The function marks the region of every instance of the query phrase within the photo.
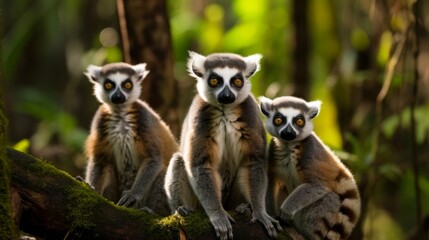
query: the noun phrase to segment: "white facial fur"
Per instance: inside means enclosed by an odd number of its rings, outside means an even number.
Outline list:
[[[293,141],[300,141],[308,137],[313,130],[313,125],[310,118],[308,114],[304,114],[305,120],[305,124],[303,128],[300,128],[292,123],[293,119],[297,116],[302,113],[300,110],[292,108],[281,108],[277,111],[281,114],[286,117],[286,124],[285,124],[277,129],[279,133],[285,129],[289,124],[295,132],[297,136],[296,137]]]
[[[141,89],[140,85],[137,81],[133,81],[133,89],[129,92],[125,91],[121,86],[121,83],[126,80],[129,79],[129,76],[125,74],[117,72],[113,74],[109,75],[105,78],[98,84],[94,85],[95,94],[98,100],[105,103],[112,104],[111,102],[111,98],[114,93],[119,89],[125,96],[126,100],[124,104],[131,103],[137,100],[139,97],[141,93]],[[103,86],[104,82],[107,78],[115,83],[115,88],[110,91],[108,91],[104,90]]]
[[[227,86],[235,98],[234,102],[225,105],[223,106],[233,107],[243,102],[250,94],[251,85],[249,78],[259,70],[260,66],[259,62],[262,57],[260,54],[256,54],[246,57],[234,56],[242,59],[246,65],[246,69],[242,70],[232,67],[227,66],[225,67],[218,67],[211,69],[205,69],[204,64],[207,58],[206,57],[194,52],[189,52],[190,56],[188,63],[188,73],[197,80],[197,90],[201,98],[212,105],[222,105],[224,104],[219,103],[218,98],[219,95]],[[222,85],[214,88],[208,85],[208,78],[213,73],[223,78],[223,82]],[[231,83],[231,79],[240,72],[243,80],[243,86],[240,88],[233,87]]]
[[[296,134],[296,138],[292,140],[288,140],[288,142],[296,142],[301,141],[310,135],[313,130],[313,123],[310,121],[319,114],[321,102],[320,101],[306,102],[300,99],[298,104],[305,104],[310,109],[305,112],[298,108],[288,107],[275,107],[272,100],[264,97],[260,97],[259,99],[261,103],[261,109],[266,117],[266,128],[269,133],[273,136],[277,138],[281,139],[281,132],[285,130],[289,125]],[[303,127],[299,127],[295,124],[293,124],[293,119],[300,114],[304,117],[305,121],[305,125]],[[273,123],[274,119],[279,113],[284,117],[286,121],[281,126],[277,126]],[[298,98],[288,97],[287,100],[290,102]],[[280,102],[278,101],[274,103],[279,106]]]
[[[207,80],[209,77],[210,72],[205,72],[203,78],[198,78],[197,85],[197,90],[199,94],[203,100],[213,105],[219,105],[217,98],[220,92],[227,87],[231,90],[235,97],[235,101],[229,106],[234,106],[241,103],[248,97],[250,93],[251,85],[250,81],[243,76],[244,83],[242,87],[238,89],[232,86],[230,79],[240,72],[238,69],[226,67],[227,68],[216,68],[211,71],[215,73],[223,78],[223,85],[216,88],[212,88],[208,85]]]
[[[94,94],[101,103],[105,103],[111,106],[118,105],[111,102],[113,94],[119,91],[125,96],[125,102],[120,105],[126,105],[135,102],[139,97],[141,93],[141,82],[146,76],[150,72],[146,70],[146,64],[138,64],[133,66],[126,64],[122,64],[121,67],[128,67],[132,68],[136,73],[132,75],[127,74],[125,70],[118,67],[118,71],[113,72],[110,74],[103,77],[100,73],[104,67],[100,67],[92,65],[88,66],[86,75],[89,79],[94,85]],[[131,90],[128,91],[123,88],[122,83],[128,79],[131,81],[133,86]],[[114,88],[108,91],[103,88],[104,84],[108,79],[114,83]]]

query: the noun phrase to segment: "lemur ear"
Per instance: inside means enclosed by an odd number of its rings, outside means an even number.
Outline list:
[[[261,111],[266,117],[270,117],[270,113],[272,109],[272,100],[268,98],[262,96],[258,98],[260,102],[260,107]]]
[[[205,70],[204,67],[204,63],[206,59],[206,57],[195,52],[191,51],[189,51],[189,58],[187,64],[188,71],[191,77],[199,78],[203,77],[203,74]]]
[[[260,54],[255,54],[244,58],[247,67],[246,68],[244,73],[246,78],[250,78],[252,76],[257,72],[260,70],[260,60],[262,57],[262,55]]]
[[[319,100],[315,100],[317,101],[312,101],[307,103],[307,105],[309,108],[309,115],[311,119],[312,119],[318,115],[319,114],[322,102]]]
[[[144,63],[139,63],[141,64],[134,65],[133,68],[136,73],[137,77],[137,81],[141,81],[142,80],[149,74],[149,70],[146,70],[146,65],[148,64]]]
[[[95,83],[99,81],[98,80],[100,76],[100,72],[102,68],[102,67],[97,66],[93,65],[89,65],[86,70],[85,74],[91,82]]]

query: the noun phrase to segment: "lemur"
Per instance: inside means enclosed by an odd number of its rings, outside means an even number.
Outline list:
[[[172,211],[191,209],[202,207],[208,216],[218,236],[222,239],[232,239],[233,233],[230,221],[235,222],[227,211],[244,202],[250,204],[252,212],[252,222],[259,221],[264,225],[271,237],[276,237],[277,233],[276,228],[281,229],[280,224],[266,213],[265,200],[265,194],[267,185],[266,164],[266,136],[262,121],[259,117],[259,108],[250,91],[251,85],[249,80],[260,68],[259,62],[262,56],[257,54],[246,57],[230,53],[216,53],[205,56],[190,51],[190,56],[187,63],[189,74],[197,80],[196,87],[198,92],[195,96],[183,123],[180,144],[180,151],[174,155],[167,170],[165,187]]]
[[[317,136],[313,131],[313,125],[311,120],[319,114],[321,102],[317,101],[308,102],[296,97],[287,96],[276,98],[272,100],[264,97],[259,98],[261,111],[266,117],[266,129],[273,137],[269,147],[269,180],[267,195],[267,205],[269,214],[277,213],[280,206],[280,218],[285,221],[291,223],[305,239],[346,239],[351,233],[360,215],[360,195],[354,178],[349,170]]]
[[[131,207],[145,207],[161,215],[169,215],[168,203],[163,186],[166,168],[173,153],[178,150],[178,145],[168,126],[148,104],[138,99],[141,93],[141,83],[148,73],[145,64],[132,65],[124,63],[112,63],[101,67],[92,65],[88,66],[86,74],[89,79],[94,85],[94,93],[101,105],[93,118],[90,133],[86,142],[86,153],[88,160],[85,179],[98,192],[103,196],[119,205]]]

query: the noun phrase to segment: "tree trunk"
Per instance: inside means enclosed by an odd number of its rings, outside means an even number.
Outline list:
[[[10,170],[8,162],[6,159],[5,144],[6,146],[6,127],[7,123],[6,119],[4,115],[4,110],[3,106],[1,86],[0,87],[0,239],[17,239],[18,235],[18,232],[16,227],[12,220],[12,215],[10,187]],[[0,79],[2,80],[2,74],[0,74]],[[5,83],[2,81],[0,81],[1,83]]]
[[[168,123],[176,137],[179,131],[178,114],[178,92],[177,83],[174,78],[173,65],[173,58],[171,38],[169,19],[165,0],[117,0],[119,21],[121,29],[122,40],[124,56],[126,62],[134,64],[142,62],[146,62],[150,73],[143,83],[142,97]]]
[[[192,213],[185,218],[175,215],[162,218],[153,216],[142,211],[118,206],[107,200],[91,189],[86,183],[76,180],[66,173],[49,164],[17,151],[8,148],[6,156],[10,159],[12,174],[12,188],[15,193],[14,202],[16,213],[22,212],[21,217],[21,228],[24,232],[47,239],[206,239],[217,239],[213,228],[205,214],[201,212]],[[267,232],[262,225],[258,223],[250,224],[250,214],[239,214],[231,212],[236,221],[233,225],[234,239],[269,239]],[[278,239],[290,239],[286,232],[282,232]]]
[[[299,97],[306,99],[308,98],[310,86],[309,73],[309,55],[310,43],[308,27],[308,0],[292,0],[293,15],[292,20],[294,27],[294,33],[293,64],[293,73],[292,80],[293,78],[294,88],[293,95]]]

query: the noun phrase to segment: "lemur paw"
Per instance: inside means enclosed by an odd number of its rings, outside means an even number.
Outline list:
[[[78,176],[75,177],[75,180],[83,182],[85,182],[85,181],[82,177],[78,175]]]
[[[270,216],[265,212],[260,212],[262,213],[253,213],[252,216],[251,222],[253,223],[257,221],[261,222],[261,224],[265,227],[267,231],[269,236],[276,239],[277,237],[277,230],[280,231],[284,230],[283,229],[280,224],[279,221],[276,220]]]
[[[235,211],[241,214],[247,213],[251,213],[251,207],[249,203],[244,203],[240,204],[240,205],[236,207]]]
[[[155,215],[157,215],[153,210],[146,206],[143,207],[139,209],[139,210],[143,211],[151,215],[157,216]]]
[[[78,176],[75,177],[75,180],[86,183],[91,189],[95,190],[95,187],[84,180],[84,178],[82,178],[82,177],[78,175]]]
[[[130,191],[132,190],[126,190],[125,192],[124,190],[121,198],[118,202],[117,205],[128,207],[134,206],[139,200],[137,196]]]
[[[192,208],[183,206],[179,206],[176,211],[180,216],[184,216],[183,217],[188,215],[194,211]]]
[[[289,211],[286,211],[282,209],[280,209],[280,216],[281,220],[282,220],[287,223],[291,222],[293,220],[293,216],[294,214]]]
[[[225,214],[219,216],[214,218],[211,218],[210,220],[216,232],[216,236],[222,240],[234,239],[233,238],[233,232],[231,222],[235,222],[235,221],[229,214],[225,212]]]

